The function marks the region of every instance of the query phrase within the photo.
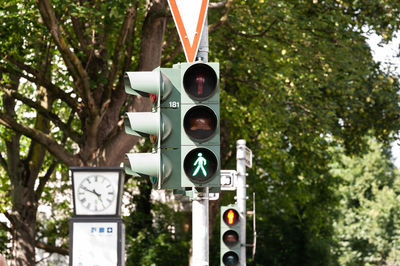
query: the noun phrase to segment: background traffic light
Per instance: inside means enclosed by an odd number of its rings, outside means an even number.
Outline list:
[[[150,137],[153,143],[153,149],[151,153],[126,153],[125,166],[126,173],[135,176],[148,176],[156,189],[167,188],[180,188],[180,133],[180,115],[179,108],[180,96],[179,92],[180,78],[179,80],[180,71],[176,69],[161,68],[157,68],[150,72],[146,71],[142,72],[126,72],[125,79],[125,89],[128,94],[139,96],[150,97],[153,104],[151,112],[130,112],[126,113],[125,122],[125,129],[126,133],[138,136]]]
[[[219,87],[219,63],[206,63],[198,62],[196,63],[183,63],[179,64],[181,72],[181,117],[181,166],[182,176],[181,183],[182,187],[220,187],[220,142]]]
[[[239,265],[240,257],[240,220],[239,213],[237,205],[229,205],[227,206],[221,206],[221,220],[220,247],[221,265],[234,266]]]

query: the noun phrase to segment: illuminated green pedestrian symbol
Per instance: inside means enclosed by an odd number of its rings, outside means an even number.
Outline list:
[[[197,164],[197,167],[193,173],[192,176],[195,176],[199,173],[200,169],[205,177],[207,176],[207,173],[204,167],[207,163],[207,161],[202,155],[202,153],[198,153],[198,157],[196,161],[194,162],[193,166],[196,166]]]

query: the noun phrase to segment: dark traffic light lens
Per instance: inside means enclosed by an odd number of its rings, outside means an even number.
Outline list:
[[[193,65],[187,69],[184,75],[183,80],[183,85],[186,92],[192,99],[201,100],[205,100],[212,96],[216,92],[217,88],[217,76],[213,68],[208,65],[202,63]]]
[[[200,142],[205,141],[212,137],[216,131],[217,127],[217,117],[215,113],[209,108],[205,106],[195,106],[187,111],[184,118],[184,128],[187,135],[192,139]]]
[[[239,216],[238,212],[234,209],[228,209],[224,212],[223,217],[223,219],[226,225],[227,224],[228,226],[232,226],[236,225],[239,220]]]
[[[234,252],[233,251],[229,251],[223,255],[222,262],[223,260],[224,265],[229,266],[235,266],[239,264],[239,259],[238,255]]]
[[[223,235],[223,241],[228,247],[232,247],[238,244],[239,242],[239,236],[237,232],[233,230],[227,230]]]
[[[195,183],[205,183],[209,181],[209,180],[213,178],[217,170],[218,165],[217,158],[211,150],[204,148],[197,148],[192,150],[188,153],[184,159],[184,169],[185,173],[190,180]]]

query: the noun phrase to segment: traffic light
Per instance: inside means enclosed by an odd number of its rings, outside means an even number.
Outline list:
[[[133,72],[126,72],[124,79],[126,93],[137,96],[151,97],[152,103],[152,112],[127,112],[124,120],[126,133],[138,136],[146,137],[150,137],[153,143],[153,149],[151,153],[130,153],[126,154],[125,163],[125,173],[135,176],[142,176],[149,177],[155,189],[170,188],[181,188],[180,183],[180,126],[180,113],[179,109],[180,95],[179,90],[180,78],[179,80],[180,71],[176,69],[162,68],[157,68],[153,71]]]
[[[221,265],[232,266],[239,265],[240,257],[240,220],[239,213],[238,209],[236,205],[231,205],[227,206],[221,206],[221,240],[220,247]]]
[[[219,97],[219,63],[207,63],[197,62],[195,63],[179,63],[181,83],[181,117],[181,168],[182,176],[181,183],[182,187],[207,187],[220,188],[220,128]]]

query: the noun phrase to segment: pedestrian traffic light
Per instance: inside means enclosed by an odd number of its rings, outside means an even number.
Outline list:
[[[219,87],[219,63],[207,63],[197,62],[195,63],[182,63],[179,65],[181,72],[181,149],[182,180],[181,183],[182,187],[209,187],[220,188],[220,142]]]
[[[180,99],[179,89],[180,81],[179,77],[180,71],[176,69],[164,68],[157,68],[153,71],[133,72],[126,72],[124,80],[126,93],[137,96],[151,97],[152,103],[152,112],[130,112],[126,113],[125,122],[125,131],[129,134],[145,137],[149,136],[153,143],[153,149],[151,153],[130,153],[126,154],[125,163],[125,173],[135,176],[145,176],[149,177],[155,189],[170,188],[181,188],[180,183],[180,119],[179,105]]]
[[[228,206],[221,206],[221,229],[220,238],[221,240],[220,245],[220,249],[221,265],[234,266],[239,265],[240,257],[240,246],[241,248],[240,239],[240,220],[239,213],[237,205],[230,205]]]

